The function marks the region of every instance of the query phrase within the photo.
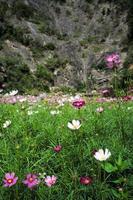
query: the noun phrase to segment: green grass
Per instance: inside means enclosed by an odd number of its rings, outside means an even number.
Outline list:
[[[43,102],[33,106],[32,105],[33,115],[26,115],[29,108],[29,104],[17,105],[0,105],[0,177],[1,183],[5,173],[10,172],[15,172],[19,179],[16,185],[15,185],[10,188],[4,188],[1,184],[0,189],[0,200],[32,200],[30,199],[43,200],[47,199],[50,200],[112,200],[133,199],[133,190],[132,192],[133,180],[132,170],[133,158],[132,144],[133,138],[133,126],[132,128],[133,119],[133,102],[123,103],[103,103],[104,112],[98,114],[95,109],[102,105],[98,103],[89,103],[83,108],[80,111],[75,109],[69,104],[59,108],[60,114],[54,116],[50,114],[50,110],[55,110],[55,106],[49,106]],[[57,182],[53,187],[49,188],[42,183],[34,190],[30,190],[23,185],[22,181],[27,173],[43,173],[44,171],[48,175],[53,175],[57,176]],[[92,154],[94,149],[107,148],[111,151],[111,156],[107,161],[103,162],[97,161]],[[82,125],[80,129],[73,131],[67,128],[67,123],[73,119],[77,119],[81,120]],[[92,184],[87,186],[81,185],[79,181],[80,177],[85,175],[90,176],[93,180]],[[116,171],[106,172],[110,169],[105,169],[105,164],[110,163],[114,166],[117,166],[118,157],[122,159]],[[53,147],[59,144],[63,146],[62,150],[58,153],[53,152]],[[11,125],[7,128],[3,129],[3,123],[7,120],[11,120]],[[117,188],[122,188],[122,191],[121,191]],[[38,111],[38,113],[34,113],[34,111]],[[127,107],[132,107],[131,110]]]

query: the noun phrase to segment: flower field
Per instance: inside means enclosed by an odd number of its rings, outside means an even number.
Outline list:
[[[1,182],[0,191],[0,200],[44,200],[54,200],[116,200],[133,199],[133,173],[132,169],[133,163],[133,153],[132,149],[133,137],[133,105],[132,101],[98,102],[92,101],[91,103],[83,100],[79,102],[69,103],[61,105],[50,105],[43,101],[32,104],[24,102],[12,105],[8,104],[0,104],[0,178]]]

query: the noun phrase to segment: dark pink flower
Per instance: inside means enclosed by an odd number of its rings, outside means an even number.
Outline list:
[[[112,69],[118,67],[118,66],[121,62],[120,57],[118,53],[113,53],[106,55],[105,60],[108,68]]]
[[[92,182],[92,178],[87,176],[82,177],[80,179],[80,183],[84,185],[90,185]]]
[[[73,101],[72,105],[77,108],[79,109],[85,105],[85,101],[83,99],[80,99]]]
[[[26,178],[23,182],[27,187],[31,189],[38,185],[39,183],[38,176],[34,174],[28,174],[26,177]]]
[[[45,184],[49,187],[53,186],[56,182],[57,181],[57,177],[53,175],[51,176],[47,176],[44,180]]]
[[[58,153],[59,152],[62,150],[62,146],[60,145],[58,145],[54,147],[53,150]]]
[[[101,92],[102,96],[105,97],[109,97],[110,96],[112,92],[111,93],[111,89],[105,89],[107,88],[101,90]]]
[[[18,179],[18,177],[16,177],[14,172],[10,173],[6,173],[5,176],[5,177],[3,181],[4,184],[2,185],[5,187],[10,187],[16,184],[16,183]]]
[[[132,99],[132,97],[130,96],[125,96],[121,98],[125,101],[133,100]]]

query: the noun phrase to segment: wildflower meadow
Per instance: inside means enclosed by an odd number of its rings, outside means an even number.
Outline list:
[[[62,200],[98,200],[133,199],[133,176],[132,172],[133,156],[132,146],[133,134],[133,105],[132,100],[118,99],[114,101],[111,99],[105,102],[100,99],[100,103],[97,99],[89,101],[85,98],[69,102],[51,105],[44,101],[32,104],[27,102],[12,104],[1,104],[0,107],[0,170],[0,178],[1,182],[0,191],[0,200],[16,200],[20,199],[27,200],[45,200],[43,199],[53,200],[57,199]]]

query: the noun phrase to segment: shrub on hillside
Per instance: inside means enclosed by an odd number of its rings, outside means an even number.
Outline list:
[[[30,71],[28,67],[25,63],[22,62],[21,58],[17,57],[0,57],[0,84],[4,84],[6,87],[5,86],[5,91],[9,91],[13,89],[18,89],[20,93],[24,93],[33,89],[36,88],[40,91],[44,91],[47,90],[48,92],[48,81],[45,79],[48,79],[48,73],[43,76],[44,75],[44,71],[41,78],[38,76],[36,76],[32,73]],[[37,72],[38,74],[38,69]],[[42,70],[40,73],[41,74]],[[36,75],[38,75],[37,73]]]

